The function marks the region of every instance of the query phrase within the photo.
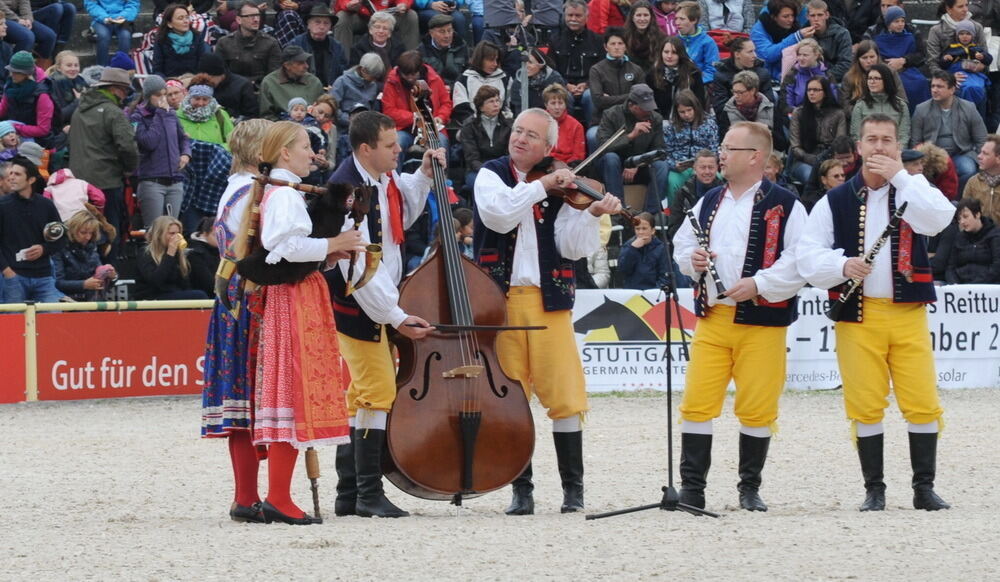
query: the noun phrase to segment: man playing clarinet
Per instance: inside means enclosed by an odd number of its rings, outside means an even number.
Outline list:
[[[572,329],[571,314],[575,293],[574,261],[591,255],[599,247],[599,216],[617,213],[621,206],[617,196],[608,196],[580,211],[546,192],[554,188],[572,188],[575,175],[563,168],[528,183],[525,176],[547,157],[558,140],[558,123],[543,109],[531,108],[521,113],[515,120],[509,142],[509,155],[485,163],[474,184],[475,204],[474,250],[477,262],[488,271],[507,294],[508,325],[516,326],[547,326],[543,331],[502,331],[496,343],[499,360],[507,376],[520,381],[528,397],[535,393],[553,421],[553,434],[563,491],[562,513],[583,511],[582,416],[588,409],[583,371]],[[513,483],[513,501],[506,511],[507,515],[528,515],[534,512],[531,464]]]
[[[883,419],[891,384],[908,427],[915,509],[936,510],[950,508],[933,490],[936,468],[936,448],[942,412],[936,388],[936,376],[925,305],[936,300],[924,235],[934,236],[951,222],[955,207],[921,175],[909,175],[903,168],[894,119],[877,113],[863,120],[857,148],[863,162],[862,171],[818,201],[809,217],[806,232],[796,252],[799,272],[815,287],[830,289],[830,301],[837,301],[850,279],[861,279],[861,289],[846,300],[835,324],[838,358],[847,416],[852,421],[866,492],[860,511],[879,511],[885,509],[885,485],[883,479]],[[869,265],[862,257],[878,240],[898,207],[906,203],[901,222]]]
[[[796,294],[804,282],[796,270],[794,249],[805,227],[806,211],[791,192],[764,179],[763,171],[772,150],[772,138],[767,126],[754,122],[738,122],[731,127],[720,144],[720,164],[726,184],[708,191],[692,210],[709,245],[701,246],[691,221],[683,222],[674,238],[674,257],[682,273],[695,279],[695,304],[697,323],[680,411],[682,419],[681,483],[679,502],[703,509],[705,504],[704,488],[711,463],[712,421],[721,414],[729,382],[736,381],[734,412],[740,421],[738,497],[743,510],[767,511],[758,491],[771,437],[778,414],[778,403],[785,381],[786,328],[797,318]],[[717,273],[726,292],[720,294],[712,273]]]

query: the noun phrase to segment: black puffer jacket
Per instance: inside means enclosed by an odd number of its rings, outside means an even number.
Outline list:
[[[982,227],[977,233],[959,232],[950,253],[946,276],[946,281],[951,284],[969,284],[973,283],[986,284],[1000,283],[1000,231],[990,218],[984,217]]]
[[[477,172],[485,162],[508,154],[508,144],[512,129],[512,122],[500,114],[491,139],[484,128],[480,114],[470,118],[462,128],[460,138],[466,165],[466,172]]]

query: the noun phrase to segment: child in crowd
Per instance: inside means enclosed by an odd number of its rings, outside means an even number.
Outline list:
[[[318,134],[315,138],[310,136],[311,146],[314,139],[321,138],[324,142],[319,149],[314,148],[316,153],[314,158],[318,166],[326,170],[336,166],[337,156],[335,145],[338,139],[338,129],[335,122],[337,115],[337,104],[333,97],[327,93],[319,96],[309,108],[304,124],[309,132]]]
[[[764,168],[764,177],[769,181],[784,188],[789,189],[785,178],[782,173],[784,168],[784,163],[781,156],[777,152],[772,152],[768,158]]]
[[[62,221],[66,222],[80,212],[86,210],[85,205],[88,201],[103,213],[105,202],[105,196],[102,191],[86,181],[74,177],[70,169],[64,168],[53,173],[48,180],[43,195],[53,201]]]
[[[18,154],[17,148],[20,143],[20,139],[13,125],[9,120],[0,121],[0,151],[0,161],[8,161]]]
[[[298,123],[302,123],[305,119],[308,113],[308,104],[304,98],[300,97],[296,97],[289,100],[286,108],[287,114],[289,120]]]
[[[60,110],[64,131],[79,103],[79,98],[89,85],[80,74],[80,62],[78,57],[73,51],[65,50],[57,54],[53,65],[47,72],[51,96]]]
[[[987,90],[990,84],[987,74],[989,65],[993,62],[993,58],[986,48],[975,44],[975,28],[972,20],[964,20],[955,24],[956,42],[949,45],[942,54],[940,64],[942,68],[954,74],[964,74],[965,78],[960,84],[958,96],[976,104],[981,114],[985,113]],[[983,72],[978,72],[972,70],[976,63],[983,65]]]
[[[707,86],[714,80],[715,70],[714,63],[720,60],[718,46],[708,34],[704,27],[699,26],[699,21],[701,17],[701,8],[697,2],[687,1],[678,5],[675,21],[678,35],[684,42],[688,55],[702,73],[702,81]]]
[[[653,3],[652,11],[658,25],[664,32],[668,36],[677,36],[678,32],[677,26],[675,22],[677,3],[675,0],[660,0]]]
[[[456,208],[453,214],[456,224],[456,235],[459,245],[464,255],[470,259],[474,259],[473,250],[473,211],[468,208]]]

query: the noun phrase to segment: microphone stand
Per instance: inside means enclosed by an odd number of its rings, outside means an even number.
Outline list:
[[[678,493],[674,485],[673,438],[672,371],[673,359],[672,321],[675,314],[680,325],[683,320],[673,270],[672,243],[668,235],[663,213],[658,213],[655,228],[659,230],[661,240],[665,246],[665,251],[670,259],[667,271],[665,284],[660,288],[660,294],[667,302],[664,312],[665,336],[664,340],[665,352],[665,370],[667,397],[667,441],[668,483],[660,489],[663,494],[661,500],[657,503],[587,515],[586,520],[599,519],[653,509],[660,509],[666,511],[681,511],[697,516],[706,516],[718,518],[719,514],[680,502]],[[687,332],[679,325],[684,360],[690,361]],[[673,313],[671,309],[671,300],[673,304]]]

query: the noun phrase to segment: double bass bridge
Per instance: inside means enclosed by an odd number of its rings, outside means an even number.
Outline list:
[[[442,378],[478,378],[483,373],[485,369],[482,365],[469,364],[459,366],[443,372],[442,373]]]

